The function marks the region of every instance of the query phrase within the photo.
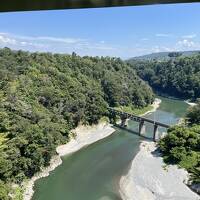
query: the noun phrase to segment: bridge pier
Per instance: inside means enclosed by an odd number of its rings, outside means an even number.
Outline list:
[[[126,127],[126,122],[127,118],[125,116],[121,115],[120,119],[121,117],[121,122],[120,126],[122,127]]]
[[[153,137],[153,141],[156,142],[158,130],[158,125],[156,124],[154,124]]]
[[[139,123],[139,135],[141,135],[145,133],[146,128],[144,122],[144,120],[141,120]]]
[[[170,125],[157,121],[147,118],[139,116],[132,114],[117,110],[114,110],[116,109],[108,107],[110,108],[108,108],[111,114],[115,116],[117,115],[120,116],[121,120],[121,126],[124,127],[126,126],[126,120],[129,119],[133,120],[134,121],[139,122],[139,135],[141,135],[145,133],[145,122],[151,123],[154,127],[153,128],[153,140],[155,141],[159,139],[158,136],[158,127],[163,127],[168,129],[170,126]]]

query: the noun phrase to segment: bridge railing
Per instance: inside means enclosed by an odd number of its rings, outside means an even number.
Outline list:
[[[139,116],[129,113],[122,111],[120,111],[116,109],[110,107],[108,108],[112,113],[113,111],[116,115],[120,115],[120,116],[122,115],[133,120],[138,122],[143,121],[145,121],[153,124],[156,125],[166,128],[169,128],[170,126],[171,125],[154,120]]]

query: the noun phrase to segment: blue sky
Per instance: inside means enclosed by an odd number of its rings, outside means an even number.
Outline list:
[[[31,51],[44,51],[64,53],[68,53],[75,52],[81,55],[104,56],[115,56],[125,58],[156,52],[169,51],[192,50],[200,50],[200,3],[192,4],[160,5],[108,8],[49,11],[0,13],[0,47],[6,46],[15,49],[21,49]]]

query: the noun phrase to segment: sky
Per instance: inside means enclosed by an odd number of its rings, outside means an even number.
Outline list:
[[[191,4],[180,4],[160,5],[121,7],[109,8],[87,9],[62,10],[50,11],[17,12],[5,13],[0,13],[0,48],[7,46],[12,49],[20,49],[28,51],[50,52],[59,53],[64,53],[71,54],[73,51],[82,56],[86,55],[95,56],[111,56],[120,57],[124,59],[132,57],[156,52],[175,51],[200,50],[200,3],[195,3]]]

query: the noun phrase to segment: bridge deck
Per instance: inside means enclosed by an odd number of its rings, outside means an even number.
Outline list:
[[[166,128],[169,128],[170,126],[170,125],[157,121],[143,117],[138,116],[136,115],[121,111],[117,110],[113,108],[109,108],[110,111],[113,112],[118,115],[122,115],[126,117],[127,118],[129,118],[133,120],[138,122],[143,121],[145,121],[153,124],[159,126]]]

